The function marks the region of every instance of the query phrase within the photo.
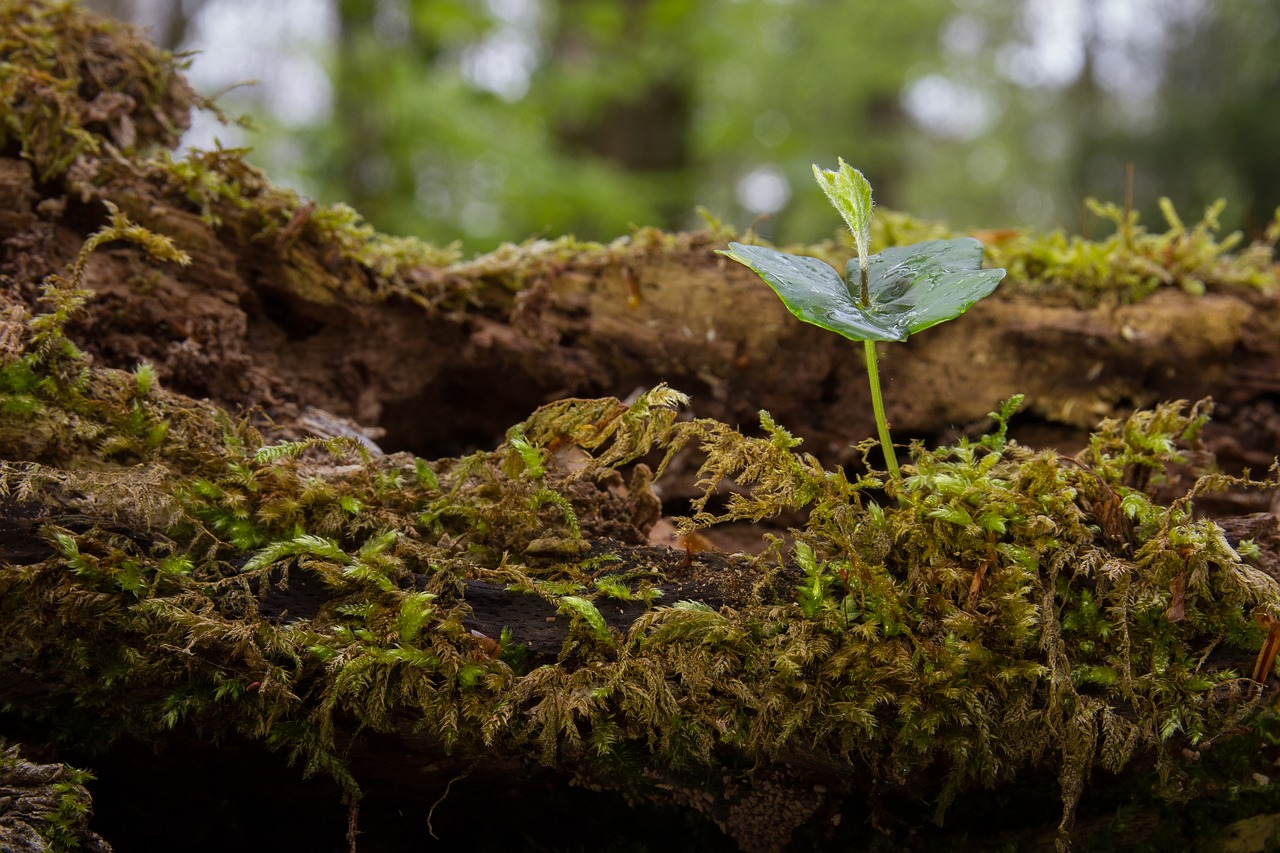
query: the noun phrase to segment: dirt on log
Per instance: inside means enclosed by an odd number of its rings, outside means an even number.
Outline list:
[[[609,849],[913,849],[1112,845],[1225,835],[1280,804],[1269,785],[1276,723],[1268,689],[1280,617],[1280,538],[1267,485],[1239,475],[1271,467],[1280,433],[1280,306],[1271,244],[1238,248],[1204,223],[1153,234],[1129,224],[1102,241],[1019,233],[986,234],[990,261],[1011,271],[1002,288],[958,320],[881,350],[889,417],[900,442],[918,438],[904,483],[889,480],[861,441],[876,430],[856,348],[792,318],[758,277],[715,254],[733,236],[721,228],[681,235],[642,228],[607,245],[538,239],[463,261],[448,250],[377,233],[345,206],[320,206],[272,184],[236,151],[170,153],[199,98],[141,35],[67,5],[30,2],[0,6],[13,46],[0,75],[0,523],[0,731],[42,759],[91,768],[98,783],[65,766],[36,768],[62,799],[0,801],[0,828],[32,849],[180,847],[402,850],[438,836],[446,849],[575,848],[587,837]],[[878,245],[936,236],[945,228],[881,212]],[[84,782],[96,796],[98,837],[84,827]],[[849,250],[830,241],[810,251],[841,264]],[[1018,393],[1023,407],[988,416]],[[15,752],[1,767],[27,773]]]

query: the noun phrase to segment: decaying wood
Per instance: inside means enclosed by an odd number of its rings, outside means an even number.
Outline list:
[[[569,396],[620,396],[663,381],[692,395],[695,414],[749,426],[763,407],[831,464],[850,461],[849,445],[875,432],[860,359],[848,341],[797,321],[752,273],[713,254],[723,243],[708,234],[673,237],[639,234],[617,247],[568,251],[555,245],[522,253],[531,271],[514,271],[491,259],[418,274],[472,295],[467,311],[431,313],[402,295],[371,303],[333,289],[330,304],[310,302],[291,292],[281,271],[292,259],[256,247],[250,259],[196,219],[178,242],[195,260],[186,270],[163,270],[143,293],[130,278],[131,252],[105,255],[92,263],[90,285],[99,293],[79,336],[104,363],[128,368],[142,358],[157,364],[161,379],[177,390],[232,406],[259,405],[283,423],[308,404],[384,432],[383,447],[435,456],[494,444],[503,428],[545,402]],[[1014,393],[1028,398],[1013,435],[1073,450],[1096,422],[1161,400],[1212,397],[1219,403],[1209,443],[1227,466],[1266,467],[1280,441],[1280,419],[1273,404],[1280,367],[1277,296],[1240,288],[1200,296],[1166,288],[1135,304],[1055,305],[1012,284],[958,320],[882,350],[888,416],[898,435],[933,441],[986,428],[986,414]],[[175,218],[158,199],[143,220],[161,231]],[[54,227],[67,259],[86,234]],[[127,186],[97,191],[118,199]]]
[[[22,757],[17,747],[5,746],[0,742],[0,821],[0,848],[9,853],[48,853],[72,848],[93,853],[111,853],[112,847],[88,828],[91,815],[88,793],[76,772],[61,764],[36,764]],[[57,839],[50,838],[48,828],[55,824],[61,834]]]
[[[190,256],[189,266],[154,263],[135,244],[115,243],[90,254],[81,284],[94,294],[67,332],[101,369],[153,364],[164,393],[254,423],[269,439],[352,438],[387,473],[412,478],[416,455],[432,461],[500,445],[507,430],[543,403],[571,397],[627,397],[663,382],[693,395],[694,414],[751,430],[765,408],[827,467],[860,464],[849,445],[875,432],[860,359],[849,342],[795,321],[758,277],[715,254],[725,235],[637,232],[606,246],[551,240],[504,248],[471,261],[394,262],[324,218],[329,212],[279,189],[228,152],[197,156],[198,167],[235,181],[237,198],[200,197],[164,157],[144,157],[146,143],[165,145],[192,95],[177,85],[162,110],[136,92],[128,99],[85,96],[84,122],[105,144],[52,172],[13,140],[0,151],[0,368],[16,363],[30,317],[48,308],[40,286],[73,265],[86,239],[108,221],[110,205]],[[1213,282],[1203,296],[1168,287],[1132,304],[1112,295],[1082,301],[1011,282],[958,320],[883,350],[881,367],[894,434],[931,443],[987,430],[987,413],[1016,393],[1028,399],[1011,433],[1025,445],[1076,450],[1097,421],[1168,399],[1214,397],[1218,404],[1204,444],[1228,470],[1268,468],[1280,443],[1280,295]],[[678,455],[653,493],[645,467],[628,484],[621,475],[562,486],[584,522],[581,541],[538,536],[509,557],[542,568],[608,557],[610,572],[661,577],[664,603],[693,601],[716,610],[791,606],[801,571],[781,558],[762,566],[736,549],[759,551],[764,533],[783,533],[793,518],[741,528],[732,548],[723,539],[672,541],[664,514],[686,513],[695,475]],[[633,790],[615,782],[611,794],[586,770],[569,781],[600,796],[618,815],[647,796],[674,815],[688,810],[708,817],[745,850],[778,850],[802,823],[833,834],[843,818],[892,829],[886,801],[920,797],[802,745],[764,756],[723,748],[716,766],[643,771]],[[81,589],[71,605],[58,585],[24,587],[28,574],[56,559],[54,532],[162,545],[180,512],[166,483],[106,456],[63,469],[44,455],[37,435],[4,460],[4,482],[40,485],[0,496],[0,556],[6,586],[25,608],[93,607],[112,597]],[[416,717],[371,734],[350,715],[334,735],[371,808],[380,803],[416,808],[421,829],[456,781],[469,792],[452,800],[452,812],[485,822],[485,808],[538,810],[539,791],[563,796],[564,770],[482,748],[453,749]],[[411,572],[409,587],[461,611],[467,652],[492,658],[505,628],[528,649],[527,668],[592,666],[574,658],[570,616],[547,598],[511,588],[506,553],[467,576]],[[325,576],[294,569],[206,603],[244,635],[330,614],[350,601]],[[34,718],[76,709],[83,683],[41,665],[62,638],[51,621],[29,645],[0,648],[0,700]],[[1256,566],[1280,579],[1280,533],[1265,494],[1234,492],[1212,508],[1232,545],[1253,540]],[[598,600],[606,626],[621,637],[651,610],[645,603]],[[199,720],[157,740],[158,750],[192,744],[212,764],[223,745],[202,742]],[[139,749],[109,730],[101,740],[118,744],[103,765],[137,767]],[[239,659],[224,668],[248,692],[270,689]],[[1107,537],[1120,525],[1118,500],[1092,516]],[[985,562],[965,588],[971,614],[987,583]],[[317,703],[321,666],[290,687]],[[347,472],[333,465],[309,470],[318,482],[341,483]],[[103,499],[117,481],[151,501]],[[177,662],[201,660],[195,639],[171,649]],[[209,586],[231,589],[248,553]],[[426,548],[466,550],[448,532]],[[1249,670],[1250,661],[1213,659],[1212,667]],[[263,797],[274,792],[247,778],[241,787]],[[245,774],[279,759],[265,754]],[[454,839],[468,822],[453,818]],[[1174,478],[1174,497],[1190,487]]]

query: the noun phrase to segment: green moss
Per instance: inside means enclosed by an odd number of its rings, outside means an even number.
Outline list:
[[[1179,777],[1178,745],[1196,745],[1222,734],[1252,711],[1259,691],[1237,671],[1205,668],[1206,657],[1221,641],[1256,649],[1261,637],[1245,610],[1280,608],[1275,582],[1241,562],[1213,523],[1192,518],[1188,500],[1158,507],[1133,485],[1136,470],[1170,463],[1203,421],[1204,407],[1187,412],[1177,404],[1104,425],[1088,451],[1075,461],[1006,443],[1000,431],[982,442],[928,451],[917,447],[900,486],[873,473],[852,481],[793,451],[794,441],[765,417],[766,439],[745,439],[720,424],[697,421],[678,430],[700,442],[709,455],[701,473],[708,487],[729,476],[742,487],[719,517],[701,510],[685,523],[689,528],[807,508],[808,520],[790,554],[799,568],[796,613],[770,610],[752,614],[761,660],[743,659],[741,645],[719,661],[699,642],[700,667],[741,677],[753,696],[739,740],[769,752],[797,745],[792,738],[850,760],[869,760],[876,776],[904,783],[944,770],[938,817],[956,791],[974,784],[991,785],[1053,754],[1061,772],[1065,828],[1093,765],[1119,771],[1138,752],[1155,756],[1165,784]],[[705,613],[671,611],[671,619],[706,621]],[[1225,483],[1209,474],[1192,493]],[[891,500],[883,507],[872,496],[883,488]]]
[[[180,77],[180,66],[171,55],[152,46],[135,30],[88,13],[69,2],[18,2],[11,0],[0,5],[0,148],[7,156],[16,153],[32,161],[41,180],[50,180],[66,172],[78,155],[101,153],[104,140],[127,153],[176,144],[178,136],[187,126],[190,107],[205,104]]]
[[[1162,287],[1176,287],[1196,295],[1211,287],[1243,287],[1270,290],[1277,286],[1274,247],[1280,232],[1280,210],[1264,240],[1236,253],[1243,239],[1238,232],[1218,240],[1218,217],[1226,203],[1222,199],[1206,209],[1200,221],[1188,229],[1167,199],[1160,200],[1168,231],[1150,232],[1140,224],[1136,213],[1126,213],[1115,205],[1090,199],[1086,205],[1094,215],[1114,226],[1114,232],[1099,240],[1068,236],[1059,230],[1045,235],[1021,234],[988,247],[989,263],[1009,269],[1009,278],[1036,289],[1047,288],[1081,293],[1086,300],[1113,293],[1122,301],[1136,301]]]
[[[318,206],[300,199],[293,191],[275,186],[244,160],[247,149],[196,150],[177,160],[169,152],[188,125],[191,108],[206,109],[225,119],[214,103],[195,94],[180,74],[186,63],[148,43],[139,30],[97,16],[74,3],[45,0],[0,3],[0,156],[20,156],[32,162],[40,181],[64,181],[86,201],[97,198],[117,203],[136,223],[170,233],[192,251],[207,247],[210,237],[157,207],[153,193],[137,193],[139,180],[160,191],[175,207],[189,206],[222,240],[262,246],[273,241],[282,259],[283,284],[311,301],[330,303],[339,296],[364,302],[397,294],[431,309],[461,305],[451,281],[440,282],[418,275],[423,268],[445,266],[458,260],[456,247],[437,248],[416,239],[378,234],[346,205]]]
[[[282,285],[304,299],[321,304],[331,304],[340,297],[361,303],[386,298],[392,294],[412,299],[431,311],[458,302],[450,287],[418,280],[414,271],[447,265],[458,260],[455,248],[440,249],[413,238],[392,237],[378,233],[347,205],[316,206],[289,189],[273,185],[261,172],[244,161],[249,149],[216,149],[208,151],[194,150],[177,160],[167,151],[158,153],[141,165],[104,161],[95,162],[94,193],[105,194],[103,188],[117,187],[126,199],[133,197],[125,187],[137,178],[139,168],[149,183],[162,187],[170,198],[189,206],[224,241],[246,245],[273,244],[282,261]],[[140,198],[128,212],[139,220],[156,227],[173,227],[173,222],[149,220],[151,206]],[[195,244],[207,239],[189,231],[183,236]]]
[[[344,203],[316,208],[309,216],[309,226],[314,229],[320,244],[336,246],[346,259],[362,264],[381,278],[394,279],[411,268],[446,266],[459,260],[460,255],[456,244],[442,249],[412,238],[389,236],[376,231],[355,211]]]
[[[1031,292],[1041,295],[1064,295],[1083,306],[1106,299],[1127,303],[1137,301],[1164,287],[1174,287],[1196,295],[1209,289],[1244,288],[1271,291],[1278,286],[1275,246],[1280,236],[1280,209],[1261,240],[1242,248],[1243,236],[1237,232],[1218,239],[1219,217],[1226,204],[1222,199],[1206,209],[1200,221],[1188,228],[1167,198],[1159,202],[1168,231],[1149,231],[1134,212],[1127,213],[1117,205],[1087,198],[1086,207],[1102,223],[1102,237],[1074,235],[1060,229],[1044,233],[1021,229],[974,232],[985,244],[986,265],[1009,271],[1001,290]],[[920,220],[900,212],[879,210],[872,224],[872,251],[932,239],[947,239],[961,235],[942,223]],[[821,258],[842,270],[852,251],[847,234],[809,247],[794,247],[789,250]]]
[[[763,438],[749,438],[722,423],[677,418],[683,395],[661,386],[626,406],[613,399],[560,401],[537,411],[497,449],[458,459],[369,458],[355,441],[319,440],[271,444],[217,410],[166,392],[144,366],[130,374],[93,366],[61,333],[88,296],[78,284],[83,261],[48,285],[50,312],[28,319],[4,388],[13,404],[0,407],[1,495],[10,513],[64,516],[77,505],[85,519],[47,529],[48,556],[0,570],[3,648],[39,649],[32,675],[65,688],[65,701],[25,709],[79,739],[109,739],[126,730],[145,738],[180,723],[258,738],[359,791],[336,751],[340,731],[422,729],[449,750],[502,752],[611,778],[624,766],[634,788],[637,762],[655,779],[726,761],[769,761],[806,750],[879,785],[904,785],[935,801],[939,820],[957,792],[1007,781],[1040,765],[1059,767],[1066,828],[1093,767],[1119,771],[1139,756],[1153,758],[1168,793],[1188,790],[1179,756],[1259,716],[1257,687],[1239,672],[1208,663],[1213,648],[1257,649],[1262,634],[1246,611],[1280,615],[1276,584],[1240,561],[1217,527],[1192,513],[1194,495],[1230,479],[1206,474],[1186,499],[1162,507],[1147,492],[1195,438],[1209,407],[1172,404],[1104,425],[1075,460],[1019,447],[1004,434],[1016,400],[995,413],[997,430],[980,441],[933,449],[915,446],[901,482],[825,468],[785,429],[762,414]],[[616,563],[590,550],[586,517],[605,492],[596,479],[649,453],[702,452],[704,489],[684,529],[798,513],[793,546],[777,540],[754,562],[755,594],[717,612],[695,602],[650,608],[623,632],[604,623],[598,604],[605,597],[657,597],[662,579],[618,576]],[[557,667],[512,668],[520,636],[507,636],[496,656],[467,630],[466,580],[508,585],[543,597],[563,612],[571,627]],[[324,585],[328,599],[312,613],[278,613],[267,604],[275,589],[306,579]],[[179,261],[170,247],[119,216],[85,247],[128,238]],[[560,468],[557,451],[572,443],[592,456],[573,473]],[[715,513],[709,498],[726,477],[739,485]]]
[[[92,773],[68,767],[68,778],[55,784],[54,789],[58,796],[57,805],[41,830],[42,837],[46,839],[54,852],[80,850],[85,825],[91,813],[91,804],[84,785],[93,779]]]

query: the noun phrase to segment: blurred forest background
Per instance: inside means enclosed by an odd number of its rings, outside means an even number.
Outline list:
[[[761,217],[757,230],[781,242],[818,240],[835,233],[838,224],[812,181],[810,163],[832,166],[840,155],[867,173],[881,204],[962,227],[1093,227],[1081,211],[1084,196],[1123,200],[1127,163],[1135,166],[1135,206],[1152,226],[1161,225],[1155,199],[1166,194],[1190,220],[1220,196],[1229,202],[1223,225],[1259,234],[1280,204],[1280,3],[1268,0],[391,0],[93,0],[88,6],[146,27],[165,48],[194,52],[189,77],[230,112],[252,115],[257,130],[218,126],[208,116],[186,137],[189,147],[253,146],[251,159],[276,179],[321,202],[347,201],[381,230],[482,251],[536,234],[610,240],[634,225],[697,227],[696,206],[742,228]]]

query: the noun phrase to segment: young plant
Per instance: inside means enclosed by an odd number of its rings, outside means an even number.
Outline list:
[[[863,343],[873,408],[887,468],[894,479],[900,476],[885,414],[879,380],[876,341],[905,341],[910,335],[959,316],[979,300],[990,294],[1005,276],[1005,269],[981,270],[983,245],[973,238],[934,240],[887,249],[876,255],[869,255],[870,227],[873,206],[871,186],[862,174],[840,159],[837,172],[813,167],[818,183],[853,233],[858,258],[849,260],[844,278],[822,260],[734,242],[719,253],[750,267],[771,287],[791,312],[804,321]]]

